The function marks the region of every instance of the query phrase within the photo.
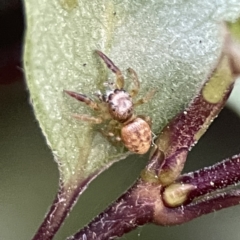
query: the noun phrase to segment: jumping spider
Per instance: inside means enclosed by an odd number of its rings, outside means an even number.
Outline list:
[[[112,137],[117,136],[116,141],[122,141],[126,148],[131,151],[138,154],[145,154],[149,149],[152,142],[151,122],[150,117],[140,115],[136,116],[133,112],[134,108],[135,107],[144,103],[151,99],[155,92],[155,90],[149,91],[144,98],[140,99],[133,103],[133,98],[137,95],[140,87],[140,83],[136,72],[130,68],[128,70],[135,86],[129,93],[124,90],[124,78],[118,67],[104,54],[100,51],[96,50],[96,53],[100,56],[107,66],[116,76],[116,81],[111,90],[106,92],[104,95],[99,93],[97,96],[99,100],[97,103],[85,95],[75,92],[65,90],[66,93],[77,100],[86,103],[92,110],[98,111],[99,115],[98,117],[91,117],[93,116],[74,114],[73,116],[78,119],[96,124],[100,124],[105,120],[109,120],[109,127],[108,131],[101,131],[105,136]]]

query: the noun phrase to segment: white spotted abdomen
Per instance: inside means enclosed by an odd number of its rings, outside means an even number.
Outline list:
[[[140,118],[137,118],[123,126],[121,130],[121,137],[124,144],[129,150],[138,154],[142,154],[146,153],[149,149],[151,145],[152,137],[151,133],[151,129],[147,122]]]

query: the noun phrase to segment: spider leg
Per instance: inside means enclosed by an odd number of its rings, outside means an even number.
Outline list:
[[[100,102],[103,102],[104,100],[104,95],[99,91],[97,91],[94,95],[98,98]]]
[[[106,138],[113,144],[115,145],[116,144],[122,141],[121,137],[119,137],[121,136],[117,134],[116,136],[114,132],[112,132],[104,131],[103,129],[99,129],[100,133]]]
[[[100,110],[100,109],[97,103],[92,100],[88,97],[86,95],[75,92],[70,91],[66,90],[63,91],[68,94],[70,96],[74,98],[79,101],[83,102],[87,105],[94,110]]]
[[[102,123],[103,119],[99,117],[94,117],[82,114],[72,114],[72,117],[76,118],[76,119],[88,122],[95,124],[99,124]]]
[[[151,90],[145,95],[146,96],[140,99],[136,101],[138,102],[136,102],[133,104],[134,106],[135,107],[143,104],[147,102],[153,97],[157,90],[155,89]]]
[[[115,120],[111,120],[108,124],[108,126],[104,129],[99,129],[99,130],[103,136],[107,138],[111,143],[115,144],[121,141],[122,141],[120,134],[121,126],[120,128],[119,122],[118,124]]]
[[[100,56],[107,66],[112,72],[116,74],[116,86],[118,89],[122,89],[124,86],[124,79],[122,73],[118,67],[108,58],[105,54],[98,50],[96,50],[96,53]]]
[[[140,88],[140,84],[137,74],[132,68],[128,68],[127,70],[130,75],[132,79],[134,84],[134,88],[129,92],[131,93],[129,93],[132,98],[136,96],[138,93]]]

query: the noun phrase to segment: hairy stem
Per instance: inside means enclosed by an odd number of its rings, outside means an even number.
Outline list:
[[[121,197],[88,225],[73,236],[69,237],[68,240],[74,239],[75,240],[94,240],[113,239],[119,237],[128,232],[132,230],[138,226],[145,224],[152,221],[154,216],[154,206],[156,200],[160,199],[160,187],[158,186],[147,183],[145,183],[140,180],[126,193]]]
[[[222,193],[218,193],[207,198],[199,200],[199,201],[175,208],[170,208],[165,206],[161,198],[161,187],[156,184],[145,183],[140,179],[132,188],[109,207],[84,228],[71,237],[67,238],[69,240],[104,240],[115,239],[143,224],[150,223],[166,226],[176,225],[184,223],[208,213],[228,207],[238,205],[240,201],[240,191],[238,190]]]
[[[235,190],[227,192],[221,193],[216,193],[216,194],[192,203],[174,208],[163,208],[161,207],[160,211],[156,212],[154,222],[160,225],[166,225],[168,226],[181,224],[206,214],[232,206],[238,205],[240,201],[240,190]]]
[[[54,236],[63,223],[65,219],[71,210],[80,194],[85,190],[88,185],[96,175],[92,175],[92,176],[88,178],[81,182],[78,188],[73,188],[72,189],[71,184],[64,184],[66,185],[61,184],[58,192],[47,214],[44,219],[44,220],[38,229],[32,240],[49,240],[53,239]]]
[[[202,196],[207,193],[210,193],[218,189],[223,189],[230,186],[240,182],[240,154],[232,157],[214,165],[209,167],[207,167],[197,171],[185,174],[179,177],[174,184],[179,183],[185,185],[185,184],[190,185],[195,187],[190,191],[189,191],[187,200],[188,202],[192,201],[196,197]]]
[[[180,174],[184,166],[188,152],[198,141],[221,110],[225,104],[232,90],[235,77],[232,75],[229,57],[223,54],[218,65],[208,80],[203,86],[201,90],[186,110],[176,116],[162,131],[156,143],[156,149],[151,158],[142,176],[147,181],[151,181],[154,179],[164,186],[171,184]]]

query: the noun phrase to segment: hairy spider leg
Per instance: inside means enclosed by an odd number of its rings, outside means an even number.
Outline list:
[[[96,111],[100,110],[100,108],[98,104],[86,96],[82,94],[66,90],[64,90],[65,93],[79,101],[83,102],[87,105],[92,109]],[[84,121],[93,123],[94,124],[98,124],[102,123],[103,119],[100,117],[94,117],[83,114],[72,114],[72,117],[76,118],[76,119]]]
[[[65,90],[63,91],[66,93],[70,96],[74,98],[79,101],[83,102],[87,105],[92,109],[96,111],[100,110],[100,109],[99,105],[88,97],[86,95],[71,91]]]
[[[120,132],[121,128],[121,125],[117,122],[114,120],[110,120],[112,121],[109,121],[107,128],[103,129],[99,129],[99,130],[103,136],[108,138],[111,142],[115,144],[116,142],[120,142],[121,140]]]
[[[105,120],[110,118],[111,116],[108,114],[106,114],[106,110],[103,104],[102,103],[98,104],[89,98],[85,95],[78,93],[66,90],[64,90],[65,93],[79,101],[83,102],[87,105],[92,109],[99,112],[100,110],[104,111],[104,116],[102,113],[100,117],[93,117],[88,115],[82,114],[72,114],[72,118],[73,117],[80,120],[90,122],[95,124],[99,124],[103,122]]]
[[[116,86],[118,89],[122,89],[124,86],[124,78],[121,71],[120,70],[105,54],[98,50],[96,50],[96,53],[100,56],[107,66],[112,72],[116,74]]]
[[[98,92],[94,92],[96,93],[94,94],[98,99],[101,103],[102,102],[104,101],[103,96],[103,95],[100,91],[96,91]]]
[[[82,114],[72,114],[72,117],[76,118],[76,119],[84,121],[93,123],[94,124],[99,124],[103,122],[103,119],[99,117],[94,117]]]
[[[105,137],[108,138],[109,141],[114,144],[117,142],[123,141],[122,140],[121,138],[120,135],[116,135],[112,132],[106,132],[102,129],[99,129],[100,133]]]
[[[130,75],[132,79],[134,84],[134,88],[129,92],[131,93],[129,93],[132,98],[134,98],[138,93],[140,88],[140,84],[137,74],[132,68],[128,68],[127,70]]]
[[[135,107],[143,104],[147,102],[153,97],[157,90],[155,89],[151,90],[145,95],[146,96],[138,100],[136,100],[138,101],[133,104],[134,108]]]

